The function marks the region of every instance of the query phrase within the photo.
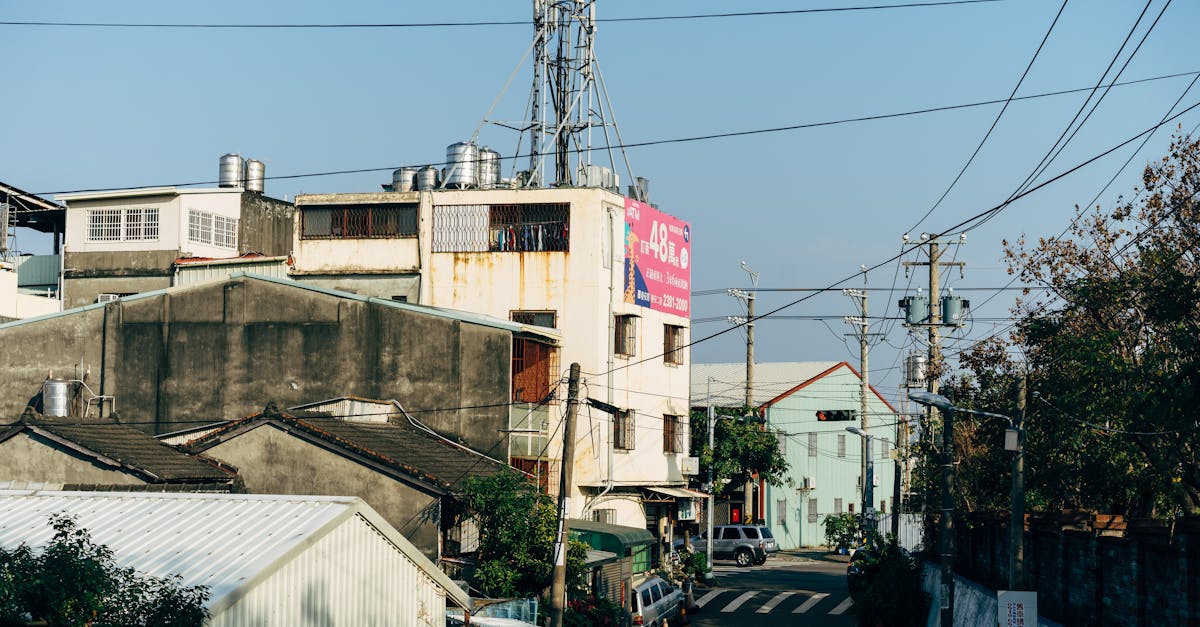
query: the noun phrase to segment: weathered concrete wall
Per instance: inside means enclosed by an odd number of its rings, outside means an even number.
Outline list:
[[[247,493],[344,496],[348,495],[359,496],[433,561],[439,558],[439,497],[365,467],[339,454],[301,440],[271,425],[264,425],[207,450],[203,454],[238,467]]]
[[[506,331],[423,313],[316,292],[300,287],[244,277],[62,315],[0,329],[0,345],[5,356],[0,363],[0,415],[17,417],[50,371],[69,374],[92,366],[91,385],[115,396],[122,421],[157,434],[216,420],[242,417],[260,411],[270,399],[285,407],[345,395],[399,400],[414,416],[440,432],[458,438],[475,449],[503,459],[507,454],[507,404],[510,398],[511,335]]]
[[[0,481],[23,481],[66,484],[103,485],[145,485],[145,481],[131,474],[99,465],[93,461],[27,433],[21,433],[0,443]]]
[[[292,250],[295,207],[290,203],[252,192],[243,192],[241,199],[241,215],[238,226],[238,253],[258,252],[270,256],[289,255]]]
[[[161,289],[169,286],[173,262],[180,254],[178,250],[142,251],[65,252],[64,260],[64,280],[65,308],[73,308],[95,303],[98,293],[130,294]]]

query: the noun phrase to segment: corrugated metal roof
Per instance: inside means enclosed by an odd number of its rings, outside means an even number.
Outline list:
[[[692,364],[690,371],[691,390],[690,394],[692,406],[703,406],[709,403],[709,392],[711,388],[711,404],[720,407],[736,407],[744,404],[746,379],[745,362],[728,363]],[[758,407],[772,400],[796,386],[843,362],[835,361],[815,361],[811,362],[778,362],[758,363],[754,364],[754,388],[752,392],[753,406]]]
[[[406,539],[358,497],[201,494],[8,491],[0,490],[0,546],[12,548],[24,543],[39,549],[53,538],[48,516],[60,511],[77,517],[80,527],[88,529],[94,542],[110,547],[118,564],[152,576],[179,575],[186,586],[205,585],[211,592],[208,608],[225,607],[246,593],[248,588],[285,565],[294,553],[352,517],[359,514],[446,591],[459,606],[470,607],[470,598]]]

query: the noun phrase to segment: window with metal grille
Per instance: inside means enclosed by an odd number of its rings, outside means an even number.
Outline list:
[[[512,356],[512,384],[513,400],[517,402],[538,403],[545,402],[551,397],[557,386],[558,351],[555,347],[532,340],[521,338],[514,338]]]
[[[301,207],[301,239],[351,239],[406,238],[417,237],[417,203],[402,203],[400,204],[312,206]]]
[[[556,328],[556,312],[552,310],[548,311],[512,311],[510,315],[511,320],[518,323],[552,328]]]
[[[569,203],[524,203],[520,204],[439,205],[433,208],[433,242],[431,247],[433,252],[553,252],[569,250]]]
[[[614,342],[614,354],[625,356],[632,356],[636,354],[636,326],[637,316],[633,315],[619,314],[615,316],[614,333],[615,333]]]
[[[807,521],[810,523],[816,523],[818,520],[818,507],[816,498],[809,498],[808,503]]]
[[[684,363],[684,352],[683,348],[685,344],[684,333],[684,327],[676,325],[664,324],[664,345],[663,350],[664,358],[664,362],[668,364],[681,365]]]
[[[681,423],[681,417],[677,415],[663,415],[663,451],[667,453],[678,453],[685,450],[684,443],[684,430]]]
[[[834,514],[839,515],[843,513],[843,498],[834,498]]]
[[[88,211],[88,241],[96,242],[117,241],[157,241],[159,237],[159,208],[129,208],[127,209],[97,209]]]
[[[509,459],[511,466],[532,476],[540,491],[547,494],[551,493],[552,487],[556,493],[558,485],[557,466],[544,459],[531,459],[514,457]]]
[[[237,231],[238,219],[217,214],[193,209],[188,211],[188,238],[190,242],[234,250],[237,246]]]
[[[776,435],[779,451],[781,455],[786,456],[787,452],[787,443],[788,435],[784,432],[780,431],[775,434]]]
[[[807,453],[808,457],[817,457],[817,433],[808,433],[807,444]]]
[[[777,515],[776,522],[777,526],[786,526],[787,522],[787,501],[782,499],[777,499],[776,504],[776,511]]]
[[[884,460],[888,459],[889,455],[889,444],[887,440],[880,440],[880,459]]]
[[[837,438],[837,458],[846,458],[846,436],[843,434],[839,434]]]
[[[616,450],[632,450],[634,447],[634,436],[635,432],[634,415],[633,410],[617,410],[613,416],[613,445]]]
[[[615,523],[615,509],[607,508],[593,509],[593,521],[610,524]]]

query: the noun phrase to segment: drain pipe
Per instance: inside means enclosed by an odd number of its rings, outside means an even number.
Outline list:
[[[610,242],[608,253],[609,279],[608,319],[607,323],[608,333],[606,400],[610,405],[614,405],[614,370],[615,364],[614,357],[615,321],[614,296],[615,292],[614,279],[615,268],[614,257],[616,243],[614,209],[610,206],[607,210],[607,236]],[[614,427],[609,429],[607,453],[607,476],[605,488],[590,501],[593,506],[610,493],[614,486]],[[615,414],[609,424],[615,425]]]

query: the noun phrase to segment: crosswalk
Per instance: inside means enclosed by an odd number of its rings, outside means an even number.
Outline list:
[[[826,613],[832,615],[842,615],[853,606],[852,598],[846,597],[835,605],[831,602],[822,604],[831,595],[827,593],[804,591],[767,592],[754,590],[748,591],[714,588],[705,592],[695,600],[696,606],[724,613],[733,613],[744,606],[748,608],[756,606],[755,613],[765,614],[777,611],[796,614],[817,613]],[[803,599],[799,604],[792,605],[798,599]]]

